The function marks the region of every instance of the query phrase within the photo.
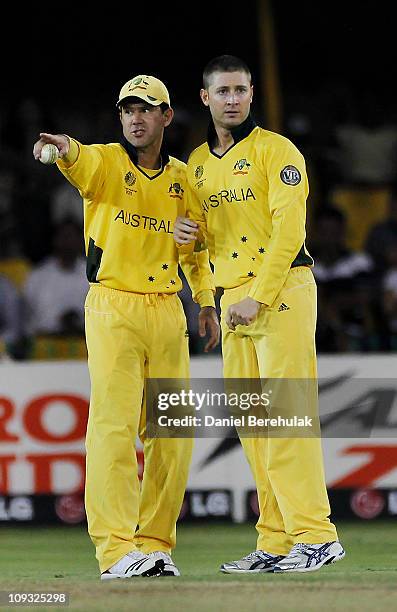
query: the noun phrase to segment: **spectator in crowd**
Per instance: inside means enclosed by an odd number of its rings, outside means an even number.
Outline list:
[[[31,262],[23,254],[20,240],[15,228],[3,228],[0,231],[0,273],[8,278],[16,287],[19,291],[21,289],[31,268]]]
[[[384,272],[389,260],[389,253],[397,248],[397,189],[395,186],[390,193],[388,216],[384,221],[373,226],[368,236],[366,243],[366,250],[372,257],[379,273]]]
[[[52,223],[56,225],[62,222],[66,218],[72,217],[81,227],[83,223],[83,200],[77,189],[73,187],[70,183],[63,181],[53,190],[50,202],[51,217]]]
[[[329,194],[329,199],[345,213],[347,225],[346,241],[349,248],[358,251],[365,249],[365,242],[369,232],[374,225],[384,221],[387,214],[389,191],[394,180],[397,157],[397,126],[389,110],[380,104],[374,92],[368,91],[358,92],[356,94],[355,115],[345,122],[337,125],[335,129],[335,154],[338,170],[335,183]]]
[[[318,212],[315,221],[314,240],[310,248],[314,256],[315,265],[313,270],[318,286],[319,314],[317,330],[317,347],[319,351],[327,352],[355,350],[369,350],[376,345],[377,323],[379,319],[378,307],[373,298],[377,280],[373,274],[374,266],[371,257],[365,252],[358,253],[349,251],[346,246],[345,233],[346,226],[344,214],[335,207],[327,206]]]
[[[323,283],[334,281],[338,281],[349,280],[364,272],[370,272],[373,268],[373,263],[371,258],[366,252],[358,253],[349,251],[346,246],[345,233],[346,227],[344,214],[338,209],[329,205],[319,210],[316,219],[316,226],[315,237],[313,241],[312,248],[316,256],[315,261],[314,273],[318,282]]]
[[[52,255],[32,270],[26,282],[24,290],[24,294],[27,312],[27,331],[29,335],[63,334],[68,335],[83,334],[84,324],[84,303],[88,288],[85,271],[85,259],[83,255],[82,233],[79,225],[72,219],[67,219],[55,228]]]
[[[21,304],[19,295],[16,287],[4,276],[0,274],[0,359],[7,354],[13,356],[22,334],[21,321]]]
[[[392,122],[384,108],[380,108],[375,92],[371,91],[360,92],[356,105],[357,114],[356,119],[336,127],[336,138],[339,151],[339,165],[340,175],[346,183],[376,186],[390,185],[395,178],[395,173],[397,158],[397,126]]]

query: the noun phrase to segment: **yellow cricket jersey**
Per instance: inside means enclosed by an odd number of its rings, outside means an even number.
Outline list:
[[[214,126],[210,126],[208,141],[193,151],[187,164],[188,190],[188,216],[198,222],[210,253],[210,258],[214,266],[215,284],[226,289],[239,286],[255,277],[248,295],[259,302],[271,306],[284,283],[290,267],[314,264],[305,247],[306,198],[309,192],[304,158],[294,145],[285,137],[258,127],[249,115],[244,123],[232,130],[234,145],[221,156],[212,151],[210,144],[216,136]]]
[[[214,305],[214,285],[207,252],[184,255],[179,254],[173,239],[173,224],[178,215],[185,216],[186,165],[162,151],[162,166],[158,171],[144,170],[137,165],[137,154],[135,148],[124,138],[122,143],[83,145],[70,138],[70,149],[66,157],[57,161],[58,167],[65,176],[79,191],[84,201],[84,231],[87,260],[87,278],[92,283],[99,283],[109,288],[138,293],[175,293],[183,287],[178,274],[178,262],[180,263],[193,293],[193,297],[201,306]]]

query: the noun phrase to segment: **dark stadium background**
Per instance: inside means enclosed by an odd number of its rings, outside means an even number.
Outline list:
[[[93,101],[99,104],[113,104],[114,88],[137,72],[159,73],[166,80],[177,103],[196,104],[203,64],[215,55],[230,53],[242,56],[252,68],[255,80],[260,60],[258,44],[258,1],[232,2],[212,2],[205,0],[179,6],[163,3],[131,3],[109,7],[89,3],[76,7],[70,4],[27,6],[17,15],[4,19],[0,43],[2,48],[2,103],[13,104],[19,96],[30,93],[38,96],[48,106],[55,104],[61,99],[68,101]],[[384,2],[296,2],[288,1],[272,3],[282,82],[284,93],[298,87],[306,96],[333,78],[343,79],[350,88],[372,87],[386,104],[391,98],[394,83],[392,45],[394,26],[390,16],[390,4]]]

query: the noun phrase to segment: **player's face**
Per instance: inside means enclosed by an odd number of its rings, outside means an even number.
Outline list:
[[[252,100],[253,88],[250,82],[249,75],[243,71],[238,71],[234,72],[216,72],[211,75],[208,89],[202,89],[200,93],[202,101],[209,108],[215,125],[226,129],[230,129],[239,125],[246,119],[250,111],[250,107]]]
[[[170,124],[174,112],[170,109],[163,112],[159,106],[153,106],[143,102],[141,103],[127,103],[121,108],[120,115],[124,136],[131,144],[137,148],[146,148],[162,140],[164,128]]]

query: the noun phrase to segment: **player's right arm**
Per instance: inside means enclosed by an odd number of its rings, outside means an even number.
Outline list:
[[[199,329],[199,336],[204,337],[208,334],[209,338],[203,352],[209,352],[219,344],[220,336],[220,328],[214,300],[215,289],[213,273],[210,266],[208,250],[205,243],[206,229],[205,219],[201,212],[201,206],[187,180],[185,188],[185,216],[178,216],[174,224],[174,237],[179,253],[179,262],[191,289],[193,298],[201,307],[198,319]]]
[[[56,163],[59,169],[73,186],[77,187],[83,197],[87,199],[93,199],[95,195],[103,184],[106,174],[103,152],[103,146],[99,145],[83,145],[74,139],[62,134],[55,135],[46,133],[40,133],[40,138],[35,144],[33,150],[33,154],[36,160],[39,159],[44,144],[54,144],[58,148],[60,156]]]

